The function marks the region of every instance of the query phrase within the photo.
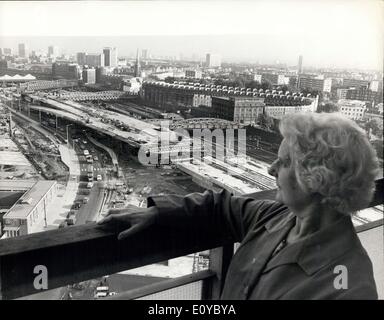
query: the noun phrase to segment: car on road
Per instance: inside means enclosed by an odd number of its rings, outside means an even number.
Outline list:
[[[78,194],[81,195],[88,195],[90,194],[90,190],[89,189],[85,189],[81,188],[83,189],[79,189]]]
[[[71,206],[71,210],[74,210],[72,211],[77,210],[81,207],[79,207],[78,204],[74,204]]]
[[[87,188],[90,189],[93,187],[93,183],[91,182],[90,181],[87,185]]]
[[[88,197],[84,197],[83,199],[83,203],[86,204],[89,200],[89,198]]]
[[[99,173],[99,175],[97,175],[97,181],[102,181],[102,177]]]
[[[76,201],[74,204],[74,208],[76,209],[80,209],[82,204],[80,201]]]

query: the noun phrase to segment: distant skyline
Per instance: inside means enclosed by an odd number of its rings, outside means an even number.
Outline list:
[[[291,1],[281,0],[277,1],[115,1],[52,1],[36,2],[0,1],[0,47],[10,47],[16,50],[18,43],[23,42],[29,45],[30,50],[47,50],[48,45],[57,45],[62,50],[72,54],[79,51],[94,52],[102,52],[103,46],[117,46],[120,57],[136,52],[136,48],[145,49],[156,55],[173,56],[198,54],[202,59],[207,52],[221,53],[224,61],[246,61],[267,64],[278,61],[292,65],[297,65],[299,55],[303,55],[303,66],[353,68],[383,70],[383,54],[384,6],[382,1],[371,0],[343,1]]]

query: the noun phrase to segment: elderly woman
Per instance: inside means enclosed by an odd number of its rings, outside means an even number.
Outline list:
[[[278,158],[270,167],[269,173],[275,177],[278,188],[275,201],[233,196],[228,191],[196,193],[185,196],[158,196],[148,198],[149,208],[141,212],[129,213],[125,210],[115,211],[99,223],[106,224],[113,222],[123,225],[130,224],[130,228],[119,234],[119,239],[124,238],[153,224],[181,227],[200,228],[201,232],[209,232],[214,237],[228,238],[241,243],[230,264],[221,299],[378,299],[371,262],[360,242],[351,220],[351,213],[367,206],[372,198],[378,167],[377,157],[364,132],[352,121],[339,114],[302,113],[288,116],[281,121],[280,129],[283,139],[278,152]]]

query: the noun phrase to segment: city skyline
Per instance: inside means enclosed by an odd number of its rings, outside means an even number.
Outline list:
[[[184,1],[176,3],[172,1],[114,2],[93,2],[85,1],[73,3],[63,2],[57,3],[48,2],[36,3],[4,2],[0,3],[0,47],[16,47],[18,43],[25,42],[31,50],[45,49],[50,45],[58,45],[63,53],[72,54],[83,51],[90,52],[102,52],[102,48],[106,46],[117,47],[122,57],[136,52],[136,48],[145,49],[156,56],[191,56],[196,53],[202,60],[207,52],[219,53],[224,61],[233,62],[247,61],[269,64],[279,61],[288,65],[296,65],[298,56],[304,56],[304,66],[352,68],[382,70],[383,60],[382,34],[383,24],[382,3],[377,1],[364,2],[360,1],[314,2],[310,4],[299,1],[280,2],[276,1],[236,2],[231,1],[217,2]],[[71,24],[62,24],[62,18],[71,13]],[[16,16],[25,23],[10,25]],[[119,19],[128,9],[130,13],[129,18]]]

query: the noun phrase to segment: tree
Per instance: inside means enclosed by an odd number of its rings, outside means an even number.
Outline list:
[[[323,112],[328,113],[337,112],[339,111],[339,107],[335,104],[330,102],[322,104],[321,105],[320,103],[317,109],[318,114],[319,113]]]
[[[228,81],[228,80],[222,78],[218,78],[214,80],[214,84],[216,85],[220,85],[222,86],[227,85]]]
[[[245,84],[245,87],[252,89],[260,89],[260,83],[254,80],[249,80],[251,81],[247,81]]]
[[[263,90],[272,89],[272,83],[270,81],[266,80],[262,80],[261,86],[260,86]]]
[[[167,77],[163,80],[167,83],[172,83],[170,84],[174,83],[175,80],[176,82],[176,78],[174,77]]]
[[[235,83],[234,87],[238,87],[242,88],[245,87],[246,79],[244,77],[240,76],[238,77],[236,77],[234,81],[234,85]]]

